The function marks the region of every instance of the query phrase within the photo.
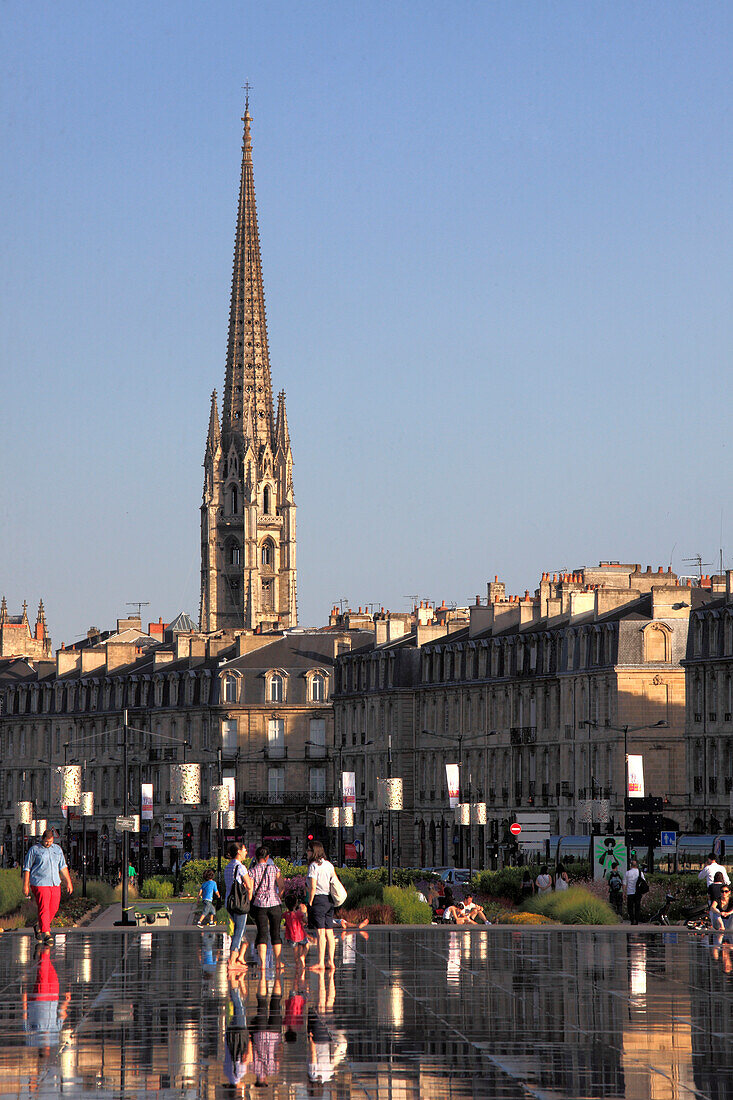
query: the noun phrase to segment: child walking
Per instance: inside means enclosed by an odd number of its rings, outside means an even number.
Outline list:
[[[287,941],[293,945],[294,956],[296,964],[300,969],[304,970],[307,952],[309,946],[306,932],[307,922],[307,911],[305,905],[299,901],[295,894],[291,894],[286,897],[285,902],[287,909],[285,916],[285,931]]]
[[[198,896],[203,901],[203,909],[200,918],[197,923],[200,928],[208,924],[214,924],[216,921],[216,911],[213,902],[214,897],[221,898],[216,884],[214,870],[206,870],[204,877]]]

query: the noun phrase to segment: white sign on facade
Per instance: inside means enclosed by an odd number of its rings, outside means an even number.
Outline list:
[[[141,816],[142,820],[153,820],[153,783],[141,783]]]
[[[645,797],[644,785],[643,756],[639,755],[627,755],[628,793],[628,797]]]
[[[235,788],[235,776],[223,776],[222,783],[228,788],[229,794],[229,809],[232,813],[236,809]]]
[[[355,795],[356,786],[355,779],[355,772],[342,772],[342,805],[344,808],[355,807],[356,798]]]
[[[459,805],[460,799],[459,772],[459,764],[445,764],[446,776],[449,799],[449,808],[454,809]]]

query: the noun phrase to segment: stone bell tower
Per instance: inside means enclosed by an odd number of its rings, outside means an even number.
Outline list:
[[[297,626],[296,575],[296,511],[292,478],[293,460],[283,391],[278,396],[277,411],[274,415],[252,158],[251,117],[246,99],[242,161],[233,268],[225,385],[220,422],[215,390],[212,396],[204,465],[203,503],[201,509],[201,583],[200,630],[211,633],[222,629],[275,630]]]

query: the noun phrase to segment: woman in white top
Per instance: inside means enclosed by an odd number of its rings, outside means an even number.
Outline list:
[[[567,872],[562,864],[558,864],[555,879],[555,887],[554,885],[555,892],[561,892],[567,890],[569,886],[569,878]]]
[[[309,928],[317,930],[319,956],[317,964],[310,969],[322,972],[327,965],[329,969],[334,969],[335,939],[333,928],[333,919],[334,907],[330,894],[331,882],[335,873],[333,865],[326,859],[324,847],[320,841],[311,841],[308,846],[306,852],[309,862],[307,878]]]
[[[540,869],[540,873],[537,877],[535,884],[538,896],[552,892],[553,884],[552,876],[548,873],[548,869],[546,865],[543,865]]]

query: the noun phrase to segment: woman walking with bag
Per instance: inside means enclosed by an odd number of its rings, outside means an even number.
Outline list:
[[[260,959],[263,975],[265,971],[269,929],[269,940],[272,944],[277,969],[282,968],[281,957],[282,943],[280,927],[282,918],[282,904],[280,893],[283,886],[283,879],[279,869],[270,857],[269,849],[265,846],[260,846],[255,853],[255,863],[251,869],[252,891],[251,914],[257,926],[257,933],[255,943]]]
[[[232,970],[244,968],[247,945],[245,934],[249,904],[252,894],[252,881],[244,865],[246,850],[244,844],[236,841],[229,844],[228,851],[230,861],[224,869],[226,906],[234,925],[234,929],[227,969]]]
[[[324,847],[320,841],[311,841],[308,846],[306,852],[309,863],[307,878],[309,928],[317,930],[318,944],[318,963],[309,969],[322,972],[325,968],[334,969],[335,939],[333,927],[334,902],[331,895],[332,884],[336,884],[343,893],[343,887],[337,877],[332,863],[326,859]]]

